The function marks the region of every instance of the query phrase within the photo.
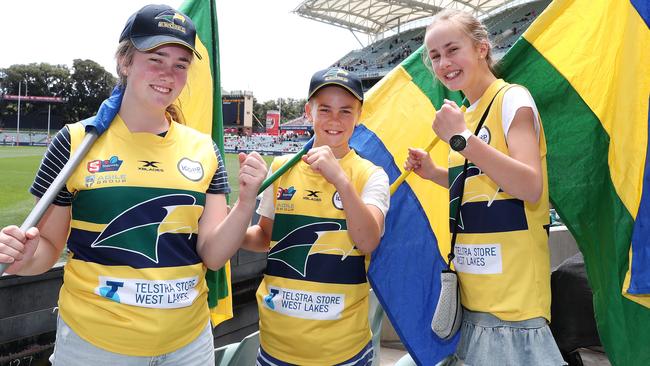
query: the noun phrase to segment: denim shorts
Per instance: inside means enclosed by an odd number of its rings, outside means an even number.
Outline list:
[[[139,366],[214,366],[214,341],[210,322],[208,321],[204,330],[196,339],[187,345],[173,352],[157,356],[132,356],[115,353],[97,347],[82,339],[59,317],[57,321],[57,331],[54,352],[49,358],[53,366],[77,366],[100,365]]]
[[[566,365],[545,319],[541,317],[520,321],[504,321],[489,313],[475,312],[463,309],[463,321],[461,327],[461,337],[452,362],[444,363],[448,365],[484,366],[517,366],[521,365],[552,366]]]

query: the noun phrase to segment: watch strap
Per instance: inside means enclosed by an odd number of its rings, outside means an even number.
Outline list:
[[[466,129],[458,135],[462,136],[466,141],[473,135],[473,134],[469,129]]]

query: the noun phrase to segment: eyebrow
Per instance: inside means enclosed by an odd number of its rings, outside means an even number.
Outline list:
[[[457,42],[455,41],[451,41],[446,44],[442,46],[442,49],[445,49],[455,44]],[[437,50],[435,49],[433,49],[429,51],[429,55],[430,54],[434,52],[437,52]]]
[[[160,51],[155,51],[151,53],[153,53],[159,55],[159,56],[170,57],[170,54],[166,52]],[[190,59],[186,57],[183,56],[178,59],[183,62],[190,63]]]
[[[347,105],[341,107],[337,109],[339,110],[343,110],[348,111],[348,110],[352,111],[354,107],[352,106]],[[320,104],[318,108],[324,108],[333,109],[333,107],[329,105],[325,104]]]

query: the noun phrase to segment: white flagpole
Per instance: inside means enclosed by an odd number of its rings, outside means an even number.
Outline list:
[[[15,143],[15,147],[19,146],[19,142],[20,124],[20,120],[21,100],[21,86],[22,82],[20,81],[19,83],[18,100],[17,122],[16,134]]]
[[[46,142],[49,142],[50,140],[50,126],[51,108],[51,104],[48,104],[48,112],[47,129],[47,138]]]

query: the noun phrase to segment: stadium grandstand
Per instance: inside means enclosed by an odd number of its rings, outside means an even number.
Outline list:
[[[286,132],[278,136],[274,136],[263,134],[241,135],[224,135],[224,150],[229,153],[256,151],[264,155],[281,155],[290,153],[294,153],[300,150],[309,137],[299,135],[292,132]]]
[[[20,146],[44,146],[48,145],[53,132],[48,135],[47,131],[20,131]],[[16,142],[17,132],[15,131],[0,131],[0,146],[15,146]]]
[[[361,78],[364,90],[368,90],[396,66],[419,48],[423,43],[426,27],[435,13],[447,8],[451,8],[469,11],[479,17],[487,27],[493,44],[493,57],[497,61],[504,55],[521,35],[550,2],[550,0],[428,0],[422,1],[362,0],[337,1],[333,0],[305,0],[295,8],[294,13],[303,17],[349,30],[362,47],[351,51],[330,65],[340,67],[356,73]],[[311,123],[303,116],[280,125],[280,130],[285,132],[290,131],[311,130]],[[362,34],[368,40],[364,46],[357,34]]]
[[[361,49],[353,50],[332,64],[357,73],[360,77],[366,90],[370,88],[391,70],[422,45],[426,27],[433,15],[443,9],[451,8],[469,11],[481,19],[487,27],[494,44],[494,55],[496,60],[500,59],[525,30],[550,2],[550,0],[523,1],[519,0],[426,0],[422,1],[364,0],[337,1],[332,0],[307,0],[300,3],[294,11],[297,15],[347,29],[354,35],[361,45]],[[363,34],[369,40],[365,46],[356,34]]]

